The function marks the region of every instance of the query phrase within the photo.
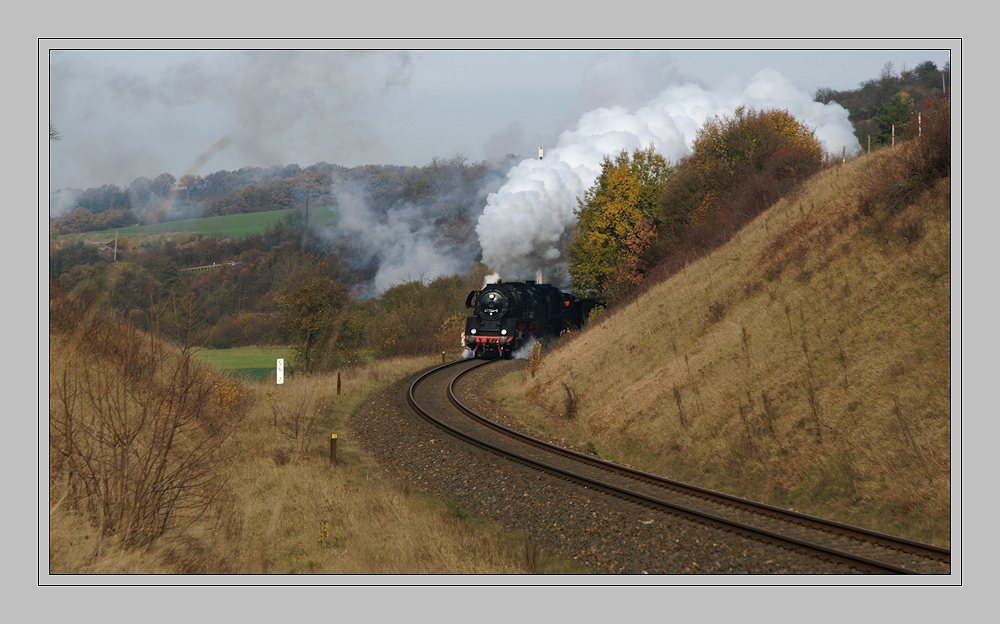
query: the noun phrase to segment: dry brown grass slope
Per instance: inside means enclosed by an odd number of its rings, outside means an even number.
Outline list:
[[[511,374],[496,387],[497,396],[527,424],[606,457],[660,474],[758,500],[938,544],[950,545],[951,391],[950,178],[944,178],[888,222],[858,214],[859,187],[892,152],[887,150],[818,173],[799,190],[760,215],[725,245],[543,355],[538,375]],[[576,395],[575,414],[566,417],[569,393]]]
[[[456,509],[386,475],[347,433],[350,419],[365,399],[398,379],[438,362],[437,357],[387,359],[342,370],[343,393],[339,393],[341,374],[291,375],[281,387],[270,383],[245,384],[209,371],[180,350],[94,308],[84,310],[57,292],[50,303],[52,323],[50,329],[49,574],[81,574],[487,574],[562,573],[576,568],[532,551],[523,538],[505,533],[491,524],[462,516]],[[146,493],[156,491],[183,493],[169,510]],[[336,466],[329,465],[329,441],[340,431]],[[172,443],[167,444],[163,431],[171,432]],[[211,447],[219,452],[197,454]]]

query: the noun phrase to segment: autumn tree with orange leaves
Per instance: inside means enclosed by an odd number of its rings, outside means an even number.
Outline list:
[[[636,245],[638,241],[647,239],[646,233],[655,225],[656,206],[661,189],[673,170],[668,160],[655,152],[651,145],[645,149],[636,149],[631,155],[624,149],[613,159],[606,155],[602,163],[602,171],[595,183],[586,193],[575,212],[578,218],[575,237],[567,247],[569,259],[568,272],[572,278],[574,291],[581,296],[602,296],[606,294],[609,278],[623,258],[641,251]]]

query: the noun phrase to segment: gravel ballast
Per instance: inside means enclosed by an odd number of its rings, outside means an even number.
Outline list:
[[[533,546],[562,559],[578,562],[601,573],[630,574],[766,574],[850,573],[850,570],[643,507],[544,474],[461,444],[414,413],[405,397],[417,374],[396,383],[365,401],[352,421],[352,434],[388,473],[444,500],[456,499],[463,510],[490,519],[505,529],[523,534]],[[513,420],[482,398],[483,392],[476,392],[504,374],[523,368],[524,363],[516,360],[493,364],[472,374],[459,398],[473,409],[508,426],[516,426]]]

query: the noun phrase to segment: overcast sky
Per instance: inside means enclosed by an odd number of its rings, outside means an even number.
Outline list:
[[[466,157],[471,162],[508,154],[529,158],[540,147],[554,146],[562,132],[573,129],[582,114],[600,107],[622,106],[633,112],[667,88],[689,82],[711,90],[732,81],[745,82],[766,67],[779,71],[799,90],[811,96],[821,86],[845,91],[879,75],[889,61],[895,74],[929,59],[941,68],[950,60],[949,42],[938,39],[903,49],[685,50],[367,50],[83,50],[52,42],[48,66],[49,116],[63,139],[50,145],[50,191],[114,184],[124,187],[139,176],[201,174],[250,166],[297,164],[304,167],[322,161],[347,166],[366,164],[426,165],[434,158]]]

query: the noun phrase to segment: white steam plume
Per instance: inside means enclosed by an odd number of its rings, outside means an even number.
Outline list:
[[[532,351],[538,339],[534,336],[529,336],[523,345],[512,354],[512,359],[525,360],[529,360]]]
[[[565,273],[552,270],[565,267],[561,248],[575,227],[577,200],[596,182],[604,155],[612,156],[623,149],[631,151],[653,145],[656,151],[675,163],[688,153],[699,128],[713,115],[731,114],[741,105],[756,109],[786,109],[800,121],[815,129],[817,138],[827,152],[840,153],[844,147],[851,156],[860,149],[848,118],[848,111],[835,102],[827,104],[814,102],[811,96],[800,91],[777,71],[765,68],[748,81],[730,81],[710,91],[689,82],[669,87],[633,113],[622,107],[598,108],[581,116],[575,129],[561,133],[556,148],[546,151],[543,160],[525,159],[508,171],[506,183],[495,193],[490,194],[476,227],[484,264],[505,279],[520,279],[542,269],[546,275]]]

